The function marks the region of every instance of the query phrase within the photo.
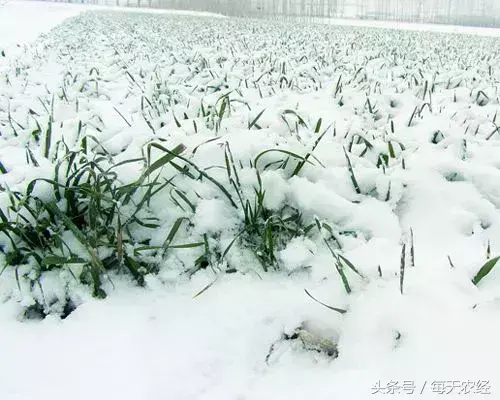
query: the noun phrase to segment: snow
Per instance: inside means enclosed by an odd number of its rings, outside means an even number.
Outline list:
[[[389,29],[417,31],[431,32],[450,33],[469,34],[483,36],[491,36],[496,37],[500,36],[500,29],[496,28],[452,25],[444,24],[435,24],[393,21],[375,20],[360,20],[352,19],[330,18],[313,18],[313,21],[325,24],[344,26],[368,27]]]
[[[34,1],[14,0],[9,0],[0,5],[0,48],[17,44],[22,44],[36,39],[40,34],[48,31],[66,19],[77,15],[85,10],[113,10],[115,7],[85,4],[55,3]],[[217,14],[206,12],[199,12],[184,10],[175,10],[143,9],[120,7],[128,12],[185,15],[208,16],[215,17]]]
[[[275,148],[302,155],[310,151],[319,135],[313,130],[321,117],[320,133],[329,128],[299,176],[290,177],[290,168],[261,171],[267,209],[278,210],[285,205],[299,209],[305,221],[314,223],[310,235],[294,237],[277,254],[283,270],[264,272],[250,249],[235,244],[222,266],[236,266],[236,273],[218,273],[210,268],[187,274],[201,250],[178,249],[169,253],[157,275],[148,275],[142,289],[124,275],[112,274],[104,286],[109,296],[103,300],[93,299],[88,288],[73,281],[68,271],[44,273],[40,286],[31,289],[22,264],[18,289],[14,268],[6,268],[0,278],[0,400],[116,399],[175,400],[349,399],[366,400],[379,397],[437,399],[488,398],[479,390],[483,381],[495,399],[500,395],[500,381],[496,368],[500,355],[500,271],[495,269],[477,287],[470,281],[485,261],[488,245],[493,257],[500,252],[500,134],[489,137],[496,127],[499,45],[492,30],[383,24],[403,31],[366,30],[381,23],[334,22],[352,27],[309,26],[214,18],[209,14],[160,16],[171,12],[127,10],[114,14],[104,7],[12,1],[0,7],[0,45],[6,52],[0,71],[13,82],[0,82],[1,162],[7,171],[0,183],[21,191],[35,177],[52,177],[52,163],[28,137],[36,124],[26,116],[29,109],[46,116],[37,97],[60,92],[68,71],[78,84],[67,83],[65,94],[79,104],[55,100],[53,142],[63,137],[68,146],[78,146],[76,130],[81,119],[117,161],[140,157],[145,144],[158,137],[168,149],[182,142],[193,160],[219,182],[228,182],[223,149],[229,148],[235,160],[243,160],[238,173],[242,195],[252,199],[258,180],[254,169],[283,158],[282,152],[261,153]],[[241,215],[211,182],[180,177],[174,181],[197,206],[175,243],[197,243],[205,232],[222,253],[241,228]],[[65,320],[53,314],[41,321],[19,321],[22,308],[42,299],[62,302],[69,293],[78,307]],[[151,237],[151,246],[161,246],[176,219],[187,215],[170,204],[170,193],[152,199],[150,212],[162,221]],[[339,358],[305,350],[299,342],[279,340],[305,324],[315,333],[338,344]],[[340,238],[343,255],[359,269],[363,277],[345,269],[353,293],[347,295],[326,242],[329,232]],[[154,83],[163,84],[161,96],[178,102],[158,117],[150,111],[152,131],[141,112],[140,96],[156,97]],[[230,113],[220,120],[208,121],[199,115],[200,105],[221,107],[221,93],[231,97]],[[117,168],[117,179],[130,183],[142,170],[133,163]],[[403,287],[399,278],[402,243],[409,249],[414,240],[414,267],[408,252]],[[400,382],[400,394],[375,394],[377,382],[384,387],[391,381]],[[384,169],[376,166],[379,153],[387,154],[389,141],[395,151]],[[15,135],[6,115],[8,106],[13,118],[29,127]],[[262,76],[259,90],[241,85],[241,78]],[[64,240],[80,255],[86,250],[68,231]],[[26,145],[30,145],[41,166],[26,164]],[[195,90],[222,82],[230,86],[209,94]],[[348,311],[342,315],[313,301],[303,289],[322,302]],[[331,54],[338,64],[321,65],[317,53]],[[296,83],[292,88],[279,88],[281,74]],[[49,184],[35,188],[40,197],[51,197]],[[488,93],[488,105],[477,105],[478,90]],[[432,95],[423,89],[424,80],[437,85]],[[265,109],[256,129],[247,127]],[[367,152],[358,136],[374,144]],[[123,71],[125,65],[137,81],[135,85]],[[1,192],[0,205],[5,208],[9,198]],[[163,155],[158,149],[151,149],[152,160]],[[359,193],[353,183],[349,163],[359,185]],[[423,110],[410,124],[415,107]],[[331,226],[318,231],[315,221]],[[478,36],[447,35],[458,31]],[[376,109],[368,113],[367,97]],[[336,93],[337,82],[342,82],[342,94]],[[463,80],[464,87],[448,89]],[[202,65],[211,64],[210,75]],[[311,59],[298,61],[303,53]],[[282,62],[289,71],[280,72]]]
[[[54,5],[41,5],[34,2],[14,1],[8,1],[0,7],[0,46],[4,46],[16,44],[22,44],[33,40],[42,33],[46,32],[69,17],[79,14],[82,10],[81,6],[77,6],[62,3]]]
[[[128,287],[122,288],[104,302],[87,301],[74,315],[63,322],[50,318],[42,322],[19,324],[8,306],[2,306],[2,346],[3,364],[1,377],[2,399],[86,399],[93,396],[99,399],[247,399],[284,398],[299,399],[312,394],[319,399],[346,397],[352,399],[372,399],[371,388],[377,381],[406,380],[422,385],[427,379],[429,388],[421,398],[436,399],[444,396],[430,393],[431,381],[488,380],[494,385],[498,347],[492,345],[500,332],[498,320],[492,317],[492,311],[467,311],[472,289],[460,287],[461,278],[450,274],[444,277],[426,276],[414,282],[406,299],[398,295],[397,288],[387,284],[375,284],[352,302],[351,311],[343,322],[336,316],[302,297],[299,285],[278,279],[255,280],[249,276],[226,280],[195,301],[191,298],[199,283],[178,286],[175,291],[160,287],[142,291]],[[342,358],[332,362],[297,351],[286,351],[274,357],[270,366],[265,365],[264,358],[277,333],[284,329],[292,330],[304,318],[319,321],[332,331],[341,326],[342,332],[340,346]],[[403,341],[398,352],[392,349],[396,328],[402,331]],[[449,396],[444,398],[479,398],[488,396]],[[314,291],[325,294],[329,288]]]

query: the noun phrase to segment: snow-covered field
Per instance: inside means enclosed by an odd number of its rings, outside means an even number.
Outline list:
[[[500,131],[499,122],[500,42],[495,36],[258,21],[165,13],[143,13],[55,4],[10,2],[0,7],[0,233],[0,400],[96,399],[101,400],[217,400],[422,398],[500,398],[497,364],[500,359],[500,272],[493,267],[500,252]]]

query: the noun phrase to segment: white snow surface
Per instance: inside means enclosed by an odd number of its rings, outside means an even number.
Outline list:
[[[117,8],[108,6],[84,4],[56,3],[45,1],[6,0],[0,3],[0,46],[5,47],[8,45],[24,44],[35,39],[40,34],[48,31],[67,18],[77,15],[86,10],[111,10]],[[215,17],[217,14],[206,12],[200,12],[185,10],[168,10],[119,7],[121,9],[136,13],[152,13],[163,14],[186,15],[209,16]]]
[[[49,30],[67,18],[76,15],[82,11],[82,7],[69,4],[40,4],[36,2],[13,1],[9,1],[0,6],[0,46],[4,47],[8,45],[22,44],[34,40],[40,34]]]
[[[463,26],[443,24],[416,23],[395,21],[373,20],[366,19],[366,20],[332,18],[331,18],[314,18],[313,20],[320,23],[335,25],[382,28],[401,30],[420,31],[430,32],[455,33],[469,34],[483,36],[492,36],[496,37],[500,36],[500,29],[496,28],[485,27]]]
[[[207,269],[188,278],[179,272],[196,257],[187,252],[168,258],[159,274],[148,276],[142,289],[123,276],[114,276],[106,300],[93,299],[83,286],[72,286],[81,305],[63,321],[53,314],[42,321],[19,321],[19,314],[33,299],[24,286],[19,290],[10,267],[0,277],[0,400],[254,400],[416,398],[425,399],[500,398],[498,363],[500,359],[500,272],[494,270],[476,288],[470,280],[486,260],[488,243],[493,256],[500,254],[500,134],[495,134],[500,72],[497,68],[499,44],[496,39],[425,33],[393,33],[394,53],[384,48],[386,31],[349,28],[336,45],[306,40],[320,28],[288,25],[266,28],[265,22],[254,22],[255,30],[240,21],[217,22],[194,17],[164,19],[180,32],[162,39],[170,46],[165,55],[147,54],[136,42],[149,28],[134,18],[136,30],[129,43],[119,24],[128,14],[94,13],[71,20],[50,33],[50,29],[81,12],[99,7],[12,1],[0,7],[0,46],[7,54],[0,62],[1,120],[6,120],[7,103],[15,120],[22,122],[28,108],[44,112],[36,97],[59,91],[66,70],[77,76],[97,67],[102,80],[99,96],[80,97],[79,111],[61,101],[55,106],[54,136],[73,144],[78,119],[87,120],[90,134],[97,136],[118,161],[140,156],[140,148],[154,136],[140,115],[139,94],[113,57],[119,57],[138,80],[143,68],[149,75],[158,60],[171,62],[159,74],[180,101],[174,109],[178,118],[185,112],[191,118],[176,123],[171,112],[153,122],[166,147],[183,142],[190,152],[200,145],[194,160],[202,167],[225,164],[221,145],[228,141],[235,159],[251,160],[263,150],[277,147],[305,155],[318,136],[313,127],[322,117],[322,131],[333,124],[314,153],[324,168],[311,158],[314,168],[305,166],[301,175],[289,179],[281,169],[262,172],[262,182],[267,189],[266,206],[273,211],[288,203],[301,210],[305,219],[321,218],[342,231],[357,231],[357,237],[343,236],[344,254],[368,278],[364,281],[348,270],[353,293],[346,295],[330,253],[317,236],[294,238],[278,255],[284,271],[264,273],[241,247],[229,253],[229,261],[240,272],[218,275]],[[261,79],[263,96],[249,89],[243,96],[252,110],[235,101],[217,134],[195,115],[202,95],[192,87],[217,84],[226,72],[233,90],[243,78]],[[239,215],[212,186],[192,184],[200,197],[193,219],[194,229],[184,235],[216,234],[226,245],[236,235]],[[0,184],[23,189],[32,178],[51,176],[52,163],[42,157],[38,168],[26,164],[25,138],[12,135],[5,123],[0,143],[0,160],[9,172],[1,176]],[[284,342],[266,362],[271,345],[306,321],[338,344],[339,357],[335,359]],[[354,191],[344,153],[355,133],[372,142],[375,148],[362,157],[363,144],[354,144],[349,154],[363,196]],[[399,280],[401,246],[414,232],[415,266],[406,268],[403,296]],[[154,214],[169,221],[155,233],[152,242],[161,244],[173,221],[163,198],[152,203]],[[287,42],[277,34],[266,43],[266,29],[305,34],[304,59],[297,62],[295,36]],[[373,394],[377,382],[384,386],[393,381],[415,387],[413,395],[401,389],[399,394]],[[42,280],[47,295],[65,296],[55,275],[46,274]],[[385,170],[375,167],[377,151],[386,152],[390,141],[396,153]],[[296,87],[276,89],[282,61],[293,68],[282,75],[293,77]],[[267,66],[252,70],[245,60],[267,58],[268,46],[279,49]],[[318,63],[314,50],[328,54],[333,49],[342,67]],[[251,195],[256,179],[250,168],[242,168],[239,178]],[[309,299],[304,289],[329,305],[349,310],[343,316]],[[432,100],[432,112],[426,109],[409,124],[414,108]],[[120,178],[125,181],[138,172],[135,165],[120,168]],[[218,75],[196,74],[189,62],[201,69],[206,61]],[[310,127],[296,130],[294,115],[283,110],[295,110]],[[404,43],[408,43],[409,59],[394,65]],[[376,112],[369,113],[363,84],[367,83]],[[215,32],[229,37],[218,44],[202,37]],[[204,105],[215,104],[221,93],[203,94]],[[245,43],[228,48],[241,26]],[[437,84],[431,100],[423,89],[424,81]],[[486,381],[490,395],[479,394],[477,381]],[[264,108],[257,130],[247,126]],[[482,90],[490,100],[484,107],[476,104]],[[93,40],[71,36],[88,28]],[[12,72],[23,67],[28,86]],[[258,165],[273,161],[281,155],[270,153]],[[146,95],[154,92],[151,82],[142,81]],[[76,59],[70,61],[62,50],[67,45]],[[449,394],[439,393],[440,382],[452,389]],[[208,170],[223,181],[226,171]],[[335,93],[338,81],[345,82],[341,95]],[[214,284],[200,296],[193,296],[216,279]],[[444,139],[432,143],[438,129]],[[4,82],[3,74],[11,74],[11,85]],[[81,96],[69,86],[67,96]],[[191,119],[196,120],[201,130],[196,134]],[[470,393],[459,392],[470,381]],[[86,90],[93,93],[94,85],[87,82]],[[433,52],[442,48],[441,61]],[[36,158],[42,150],[33,148]],[[115,37],[106,36],[116,28]]]

